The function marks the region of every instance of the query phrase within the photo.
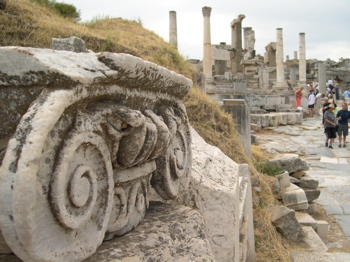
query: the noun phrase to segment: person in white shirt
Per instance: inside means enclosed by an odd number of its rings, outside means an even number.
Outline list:
[[[329,82],[327,83],[329,88],[332,89],[332,88],[334,84],[332,79],[331,78],[327,81]]]
[[[315,105],[316,97],[313,91],[313,89],[309,89],[310,93],[308,96],[308,102],[309,116],[312,117],[314,116],[314,109]]]

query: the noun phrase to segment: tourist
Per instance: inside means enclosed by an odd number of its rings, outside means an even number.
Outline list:
[[[319,90],[319,86],[318,82],[316,82],[315,87],[315,95],[318,95],[320,91]]]
[[[350,87],[348,87],[346,91],[345,91],[343,95],[344,97],[345,102],[348,104],[350,103]]]
[[[336,138],[336,120],[335,116],[333,112],[334,108],[335,108],[333,104],[329,104],[327,108],[329,108],[325,111],[324,116],[324,122],[326,137],[326,141],[325,146],[331,148],[332,150],[333,146],[332,145],[334,141],[334,138]]]
[[[324,102],[325,102],[323,98],[325,97],[325,95],[321,93],[319,93],[316,95],[315,102],[315,111],[316,115],[321,115],[321,109],[323,106]]]
[[[341,147],[342,145],[342,139],[343,141],[343,147],[346,147],[346,137],[348,134],[348,128],[349,128],[348,124],[350,121],[350,112],[348,111],[348,107],[347,103],[343,103],[342,105],[342,109],[337,112],[336,118],[338,121],[339,128],[337,134],[338,132],[339,140],[339,145],[337,146]]]
[[[313,91],[313,89],[310,89],[309,91],[310,93],[307,98],[308,100],[308,104],[309,116],[312,117],[314,116],[314,109],[315,105],[316,97]]]
[[[295,91],[296,107],[297,108],[301,106],[301,102],[303,87],[301,87]]]
[[[336,101],[337,100],[341,99],[340,98],[340,91],[338,83],[335,88]]]
[[[322,113],[323,115],[322,120],[322,124],[324,124],[324,115],[325,113],[328,109],[329,105],[331,105],[331,103],[334,107],[335,109],[337,106],[338,105],[334,103],[334,100],[333,100],[331,95],[328,95],[329,99],[325,101],[325,102],[322,109]]]
[[[331,89],[332,89],[334,84],[332,79],[330,77],[327,84],[327,86]]]

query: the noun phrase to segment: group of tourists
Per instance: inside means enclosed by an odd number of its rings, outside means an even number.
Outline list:
[[[333,144],[335,138],[338,133],[339,141],[338,147],[346,147],[346,136],[348,136],[348,132],[350,120],[350,112],[348,109],[348,105],[345,101],[342,105],[342,107],[335,116],[334,111],[336,107],[336,104],[334,104],[332,99],[330,99],[324,104],[323,111],[324,111],[323,118],[323,122],[325,129],[326,138],[325,147],[333,148],[332,144]]]
[[[321,112],[322,107],[322,123],[324,126],[326,137],[325,146],[329,148],[333,148],[333,142],[338,134],[339,140],[338,147],[346,147],[346,137],[348,136],[348,132],[350,120],[350,111],[348,110],[348,106],[350,103],[350,86],[345,90],[343,94],[344,101],[341,106],[341,110],[339,110],[335,115],[334,111],[337,107],[336,101],[340,100],[340,96],[341,92],[339,86],[334,87],[332,79],[330,79],[327,84],[327,89],[325,94],[320,93],[318,84],[317,83],[314,90],[309,82],[307,86],[309,93],[307,96],[309,116],[314,117],[315,113]],[[304,87],[301,87],[295,91],[296,108],[301,108],[301,101],[303,94]]]

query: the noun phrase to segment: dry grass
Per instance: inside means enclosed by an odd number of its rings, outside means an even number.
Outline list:
[[[245,155],[244,150],[237,131],[236,132],[234,121],[230,115],[222,111],[218,105],[202,92],[196,88],[192,88],[190,94],[186,97],[184,101],[190,121],[190,123],[199,134],[204,138],[206,142],[219,148],[228,156],[238,163],[248,163],[250,162],[249,158]]]
[[[28,46],[44,48],[51,48],[51,38],[66,38],[74,35],[83,39],[86,43],[86,47],[96,52],[106,51],[120,53],[126,53],[140,57],[148,61],[156,63],[176,72],[191,78],[194,73],[192,68],[178,52],[176,49],[153,32],[143,28],[139,22],[135,21],[126,20],[119,18],[103,18],[89,23],[81,24],[74,23],[72,19],[62,18],[48,8],[25,0],[10,0],[6,9],[0,11],[0,46],[7,46],[13,45],[22,46]]]
[[[95,52],[106,51],[121,53],[128,53],[158,64],[193,79],[194,71],[177,50],[153,32],[143,28],[140,22],[117,18],[113,19],[106,17],[83,24],[78,24],[69,19],[62,18],[47,8],[32,3],[26,0],[10,0],[6,10],[0,10],[0,45],[5,46],[13,45],[46,48],[51,48],[51,38],[64,38],[74,35],[85,40],[87,47]],[[257,147],[252,146],[252,160],[246,156],[231,115],[223,112],[218,105],[194,87],[184,101],[191,124],[204,139],[210,144],[218,147],[231,158],[238,163],[248,163],[251,167],[253,179],[259,177],[261,193],[254,192],[254,213],[257,257],[259,261],[287,261],[288,253],[286,247],[282,245],[281,238],[271,223],[269,209],[276,202],[269,186],[272,182],[272,178],[257,172],[253,163],[266,161],[269,156]]]

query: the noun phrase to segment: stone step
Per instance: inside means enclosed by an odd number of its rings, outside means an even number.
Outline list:
[[[337,262],[334,257],[333,254],[324,252],[292,252],[290,256],[291,256],[291,262],[311,262],[315,261],[320,262]]]
[[[309,246],[309,250],[315,252],[327,252],[328,250],[328,248],[321,239],[315,231],[311,226],[303,226],[302,228],[305,233],[306,233],[306,237],[302,240]]]
[[[349,262],[350,260],[350,253],[336,253],[316,252],[292,252],[291,255],[291,262],[315,262],[313,261],[322,262]]]
[[[317,221],[312,217],[308,214],[303,212],[296,212],[296,214],[295,215],[297,220],[301,226],[307,226],[312,227],[315,231],[317,227]]]

